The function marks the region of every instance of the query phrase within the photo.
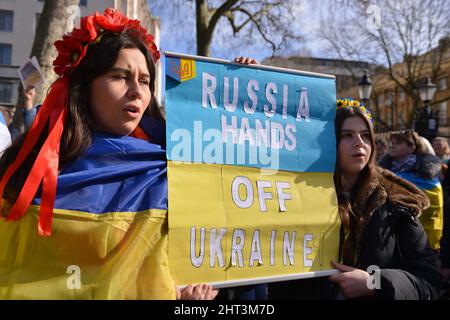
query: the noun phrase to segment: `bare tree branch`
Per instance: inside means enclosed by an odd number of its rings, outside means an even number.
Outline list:
[[[414,105],[413,114],[420,101],[416,88],[419,80],[423,79],[425,75],[431,75],[432,79],[436,79],[443,74],[442,65],[444,52],[448,52],[449,46],[443,46],[444,42],[439,43],[440,39],[448,35],[450,31],[450,22],[448,18],[450,11],[447,1],[443,0],[411,0],[407,1],[391,0],[374,0],[369,2],[365,0],[347,0],[345,4],[339,3],[339,5],[331,3],[321,22],[321,32],[320,37],[325,40],[338,57],[346,59],[361,60],[361,55],[368,61],[386,66],[389,78],[411,98]],[[369,5],[378,8],[381,14],[380,20],[382,25],[377,29],[370,25],[368,11]],[[329,23],[331,16],[334,23]],[[358,52],[351,49],[356,48]]]

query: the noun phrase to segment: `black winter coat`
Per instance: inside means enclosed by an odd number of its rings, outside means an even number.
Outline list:
[[[373,266],[379,268],[379,289],[376,289],[376,295],[369,298],[388,299],[437,299],[443,281],[436,253],[429,247],[426,234],[417,216],[429,203],[427,196],[412,184],[398,177],[389,171],[379,168],[379,175],[371,184],[365,199],[360,204],[361,208],[372,214],[364,228],[359,243],[359,251],[355,267],[367,271],[368,267]],[[335,299],[338,292],[337,287],[326,278],[312,279],[270,284],[269,289],[269,299]],[[377,272],[372,276],[377,280]]]
[[[442,236],[441,241],[441,247],[440,254],[441,258],[442,268],[450,268],[450,168],[448,168],[446,172],[444,180],[442,183],[444,194],[444,223]],[[448,166],[450,163],[447,163]]]
[[[367,270],[369,266],[376,266],[380,268],[380,288],[375,291],[378,298],[391,299],[425,300],[437,299],[443,281],[439,267],[438,258],[434,251],[429,247],[425,231],[412,210],[404,206],[394,205],[388,201],[374,212],[363,234],[361,250],[357,267],[363,270]]]

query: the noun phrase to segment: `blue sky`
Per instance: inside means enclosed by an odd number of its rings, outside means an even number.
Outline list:
[[[186,1],[183,8],[183,17],[181,18],[175,13],[171,11],[171,7],[163,4],[157,4],[162,1],[147,0],[151,12],[155,16],[160,18],[161,30],[161,51],[165,50],[183,53],[196,54],[195,31],[195,11],[194,9],[195,1]],[[315,30],[318,28],[320,15],[322,6],[329,0],[323,0],[319,1],[298,1],[298,5],[291,9],[296,10],[301,17],[305,17],[302,21],[301,25],[297,26],[298,32],[306,39],[303,43],[276,54],[285,56],[294,55],[308,55],[325,57],[330,55],[322,49],[323,45],[314,35]],[[226,20],[222,19],[220,25],[216,30],[214,36],[214,41],[212,47],[212,57],[226,59],[232,59],[237,56],[250,56],[255,58],[260,61],[267,57],[271,56],[272,52],[268,45],[260,41],[256,41],[250,45],[246,44],[243,45],[241,39],[232,37],[230,29]]]

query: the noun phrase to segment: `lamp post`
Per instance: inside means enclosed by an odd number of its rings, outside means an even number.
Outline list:
[[[431,81],[429,76],[427,76],[426,82],[418,88],[420,97],[424,104],[422,112],[422,117],[421,122],[422,120],[424,124],[423,128],[424,132],[421,134],[430,140],[436,136],[438,130],[437,121],[434,113],[431,109],[430,102],[433,99],[437,89],[437,86],[433,83]]]
[[[367,108],[369,108],[369,105],[372,88],[372,82],[368,73],[368,69],[365,69],[361,80],[358,84],[359,88],[359,97],[360,99]]]

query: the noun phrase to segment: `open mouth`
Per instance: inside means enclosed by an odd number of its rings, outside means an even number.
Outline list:
[[[132,106],[128,106],[122,109],[122,111],[129,117],[134,119],[139,117],[140,114],[139,109],[138,107]]]
[[[123,111],[133,113],[138,113],[139,111],[140,110],[136,107],[130,106],[132,107],[127,107],[123,109]]]

